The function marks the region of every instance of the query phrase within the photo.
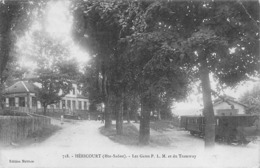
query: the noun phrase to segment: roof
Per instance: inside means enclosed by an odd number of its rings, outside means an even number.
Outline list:
[[[86,99],[88,98],[80,94],[77,94],[76,97],[79,98]]]
[[[224,115],[213,115],[216,117],[243,117],[254,116],[258,116],[258,115],[244,114],[237,114],[235,115],[229,115],[231,116],[227,115],[223,116]],[[203,115],[183,115],[180,117],[199,117],[197,118],[202,117],[206,117]]]
[[[234,102],[235,98],[234,97],[226,95],[222,95],[224,96],[219,96],[219,99],[218,97],[215,101],[214,99],[214,104],[220,101],[223,102],[223,98],[225,100],[233,100]]]
[[[4,93],[6,94],[21,93],[36,93],[36,90],[37,86],[33,84],[26,81],[19,81],[9,87],[5,89]]]
[[[224,100],[220,100],[214,103],[213,106],[217,105],[223,102],[226,103],[232,102],[233,103],[241,105],[245,107],[248,107],[246,105],[237,101],[233,100],[226,99]]]

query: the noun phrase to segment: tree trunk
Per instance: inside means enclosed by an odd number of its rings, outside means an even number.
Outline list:
[[[134,122],[137,123],[138,123],[138,114],[137,110],[133,113],[135,113],[134,116]]]
[[[130,112],[128,108],[127,109],[126,113],[127,111],[127,122],[130,123]]]
[[[126,103],[126,99],[124,96],[123,103],[123,114],[126,114],[128,124],[129,122],[130,124],[130,113],[129,104]]]
[[[0,25],[1,28],[0,29],[0,77],[1,89],[0,93],[1,107],[2,109],[2,98],[3,94],[2,94],[4,90],[4,85],[5,79],[3,77],[4,70],[5,70],[9,59],[9,55],[11,42],[10,39],[9,32],[5,32],[2,30],[1,29],[4,29],[1,27],[5,27],[7,25]],[[1,21],[1,15],[0,18],[0,23],[2,24]],[[4,34],[5,33],[7,34]]]
[[[150,99],[148,97],[144,97],[143,99],[142,97],[141,106],[142,106],[141,109],[140,126],[139,137],[139,142],[141,145],[145,145],[149,144],[150,134],[150,111],[151,113],[150,106]]]
[[[47,115],[47,105],[44,105],[43,107],[44,109],[43,114],[46,115]]]
[[[134,117],[135,123],[138,123],[138,106],[134,106],[136,107],[132,108],[133,111],[131,112],[134,113]],[[133,102],[135,103],[137,98],[136,97],[134,94],[134,101]],[[132,104],[131,106],[133,107]]]
[[[201,63],[200,75],[201,85],[202,83],[203,101],[204,107],[203,114],[205,117],[205,146],[206,148],[213,147],[214,147],[215,143],[215,123],[213,106],[211,96],[211,89],[209,75],[209,70],[207,66],[207,63],[206,58],[204,58]]]
[[[121,97],[119,96],[115,98],[117,99],[116,102],[115,108],[116,118],[116,131],[118,135],[122,135],[123,133],[123,102]]]
[[[159,108],[158,111],[158,120],[161,120],[161,113]]]
[[[109,96],[105,102],[104,105],[105,103],[105,112],[104,110],[105,116],[105,128],[111,128],[112,123],[111,110],[111,103],[110,105],[111,99],[110,101],[111,97]]]
[[[3,99],[3,95],[4,87],[1,81],[0,83],[0,95],[1,105],[0,110],[3,109],[4,109],[5,105]],[[1,113],[2,112],[4,111],[0,111],[0,115]],[[4,97],[4,99],[5,99],[5,98]]]

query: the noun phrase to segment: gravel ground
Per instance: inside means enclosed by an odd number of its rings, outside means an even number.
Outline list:
[[[54,120],[53,123],[62,126],[62,129],[43,142],[39,143],[35,143],[25,147],[0,149],[0,167],[6,168],[11,167],[86,167],[161,167],[206,167],[214,167],[218,168],[222,167],[247,168],[257,168],[260,166],[259,161],[259,154],[260,152],[259,143],[254,144],[252,143],[246,146],[230,146],[222,144],[216,144],[215,149],[211,151],[205,151],[203,139],[191,136],[188,132],[177,129],[170,129],[162,133],[151,129],[151,134],[157,136],[168,136],[172,141],[171,145],[166,147],[154,146],[138,147],[140,146],[126,146],[115,143],[108,138],[100,134],[99,128],[104,125],[97,121],[78,121],[61,124],[60,121]]]

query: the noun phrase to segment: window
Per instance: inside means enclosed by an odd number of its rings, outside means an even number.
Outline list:
[[[77,94],[75,92],[75,88],[73,87],[72,91],[73,95]]]
[[[66,108],[65,100],[62,100],[62,108]]]
[[[80,111],[82,108],[82,102],[80,101],[78,101]]]
[[[15,98],[13,97],[11,98],[9,98],[9,106],[10,106],[14,107],[15,105]]]
[[[67,106],[70,110],[71,106],[71,100],[67,100]]]
[[[25,107],[25,97],[19,97],[19,107]]]
[[[37,106],[37,102],[36,97],[32,97],[32,107],[36,107]]]
[[[59,102],[57,103],[56,104],[56,109],[60,109],[60,102]]]
[[[76,101],[74,100],[73,99],[72,104],[73,109],[76,109]]]
[[[84,102],[84,109],[87,110],[87,102]]]

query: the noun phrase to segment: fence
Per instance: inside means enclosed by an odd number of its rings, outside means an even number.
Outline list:
[[[41,117],[23,116],[0,116],[0,142],[4,143],[17,142],[27,138],[28,136],[29,135],[41,130],[51,124],[51,122],[50,118]]]
[[[60,115],[69,114],[79,115],[82,118],[80,119],[88,120],[88,119],[92,120],[96,120],[98,117],[98,115],[102,115],[102,113],[98,111],[95,111],[91,112],[87,110],[83,110],[73,109],[75,110],[69,109],[59,109],[49,108],[51,109],[47,109],[46,114],[48,116],[56,118],[60,118],[62,116]],[[34,113],[43,115],[43,108],[37,108],[19,107],[5,107],[5,110],[9,110],[14,112],[25,113]]]
[[[25,107],[15,107],[11,106],[9,107],[5,107],[6,110],[19,111],[19,112],[30,113],[41,113],[43,112],[43,108],[29,107],[31,108]],[[67,109],[66,109],[62,110],[64,109],[47,109],[47,112],[64,112],[64,110],[67,112],[69,110]]]

